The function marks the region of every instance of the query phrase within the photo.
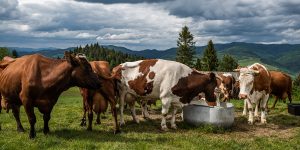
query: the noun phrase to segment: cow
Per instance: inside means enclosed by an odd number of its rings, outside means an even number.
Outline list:
[[[171,61],[160,59],[149,59],[147,60],[141,60],[133,62],[127,62],[119,65],[113,69],[112,73],[113,77],[119,80],[120,104],[121,109],[120,124],[124,124],[122,109],[125,100],[124,100],[127,93],[130,93],[136,96],[142,97],[144,99],[160,99],[162,103],[162,114],[161,129],[164,131],[168,130],[166,123],[166,117],[171,106],[174,108],[172,113],[171,122],[171,128],[176,129],[177,127],[175,123],[175,114],[177,113],[177,109],[182,107],[184,103],[187,104],[198,95],[198,93],[204,92],[207,101],[211,104],[216,105],[216,98],[214,94],[214,91],[217,85],[216,76],[214,73],[204,74],[198,72],[185,65],[178,62]]]
[[[258,63],[255,63],[247,67],[243,67],[239,69],[235,69],[235,71],[239,71],[240,75],[239,76],[239,81],[240,87],[239,98],[245,100],[244,104],[244,108],[243,115],[245,115],[247,110],[246,111],[246,107],[248,107],[249,113],[249,117],[248,121],[249,125],[254,123],[253,110],[253,104],[257,104],[256,105],[257,108],[260,104],[261,112],[261,123],[265,124],[267,123],[266,116],[266,105],[271,91],[270,87],[271,83],[271,76],[269,72],[266,67]],[[256,110],[254,115],[258,117],[258,107]]]
[[[120,107],[121,119],[122,125],[125,122],[124,119],[123,115],[124,109],[123,105],[125,105],[124,102],[127,104],[129,105],[131,112],[132,117],[134,121],[134,122],[139,123],[139,120],[136,114],[135,107],[136,102],[138,102],[140,104],[143,117],[146,119],[150,119],[150,116],[148,110],[148,106],[152,107],[151,106],[152,104],[156,104],[157,99],[149,99],[145,100],[143,99],[139,96],[137,96],[128,92],[125,95],[124,101],[121,101],[120,99]]]
[[[5,56],[0,63],[0,73],[11,63],[15,61],[15,59],[8,56]],[[3,99],[1,93],[0,94],[0,114],[2,110],[3,107],[5,109],[8,114],[10,107],[5,99]]]
[[[272,107],[270,108],[274,109],[276,104],[278,100],[278,99],[282,99],[285,103],[285,99],[288,98],[290,103],[291,103],[292,99],[292,80],[290,76],[282,72],[278,71],[270,71],[271,79],[271,95],[273,95],[275,96],[275,100]]]
[[[116,84],[115,80],[111,77],[111,73],[109,63],[105,61],[91,61],[90,64],[94,72],[98,74],[101,79],[102,86],[101,88],[96,90],[83,88],[80,88],[80,91],[83,98],[83,109],[84,111],[82,120],[81,124],[82,126],[86,125],[86,112],[88,112],[88,120],[89,118],[88,126],[87,130],[92,130],[93,110],[97,115],[96,124],[100,124],[100,113],[102,113],[106,112],[109,103],[111,107],[113,118],[114,116],[114,123],[116,131],[119,132],[119,127],[117,119],[117,112],[116,105],[117,103],[115,98],[116,96]]]
[[[228,73],[219,73],[218,75],[222,80],[222,84],[224,85],[219,85],[223,87],[220,87],[221,91],[222,94],[223,92],[223,96],[222,101],[229,101],[232,97],[233,99],[233,90],[235,82],[236,82],[234,76],[233,78],[232,74]]]
[[[65,52],[65,59],[60,60],[47,58],[38,54],[29,55],[18,58],[4,69],[0,75],[0,92],[10,105],[17,124],[17,129],[20,133],[25,131],[20,121],[20,106],[23,105],[30,124],[29,138],[35,138],[36,134],[35,129],[36,117],[34,111],[34,107],[37,107],[43,115],[44,125],[43,133],[48,134],[50,130],[48,124],[53,107],[57,101],[60,94],[64,91],[73,86],[77,86],[86,88],[97,89],[101,87],[101,83],[97,75],[93,72],[91,67],[84,55],[79,54],[75,56],[69,52]]]

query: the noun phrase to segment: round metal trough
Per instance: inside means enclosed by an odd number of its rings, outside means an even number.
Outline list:
[[[219,127],[223,127],[228,128],[226,127],[231,127],[234,121],[234,107],[232,103],[221,103],[220,106],[216,106],[214,107],[196,104],[191,104],[183,107],[183,118],[186,123],[196,126],[198,126],[202,124],[211,124]]]

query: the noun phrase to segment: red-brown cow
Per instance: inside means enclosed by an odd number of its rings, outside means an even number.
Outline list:
[[[83,88],[80,89],[81,94],[83,97],[83,104],[84,112],[82,120],[81,125],[85,125],[86,123],[86,111],[88,111],[88,120],[89,118],[88,126],[87,130],[92,130],[93,110],[97,115],[96,123],[100,125],[100,113],[102,113],[106,111],[108,106],[108,102],[109,102],[111,107],[113,118],[114,116],[115,133],[119,132],[119,126],[117,120],[116,100],[115,99],[116,94],[115,87],[115,80],[109,76],[111,76],[109,63],[105,61],[92,61],[90,63],[94,72],[97,73],[102,80],[101,79],[102,87],[99,89],[95,90]]]
[[[273,104],[272,109],[275,108],[276,102],[277,104],[278,99],[282,99],[285,103],[285,99],[288,98],[290,103],[291,103],[292,99],[292,95],[291,97],[292,91],[292,80],[290,76],[282,72],[276,71],[270,71],[271,79],[271,95],[274,95],[276,98]]]
[[[0,73],[11,63],[15,61],[15,59],[8,56],[5,56],[0,63]],[[5,109],[8,114],[10,108],[6,100],[2,98],[2,96],[0,92],[0,113],[1,113],[3,107]]]
[[[29,137],[33,139],[36,135],[35,128],[36,119],[34,111],[34,107],[37,107],[42,114],[43,112],[44,127],[43,132],[45,134],[49,133],[49,128],[48,123],[50,119],[50,114],[60,94],[64,91],[73,86],[76,86],[94,89],[100,88],[100,81],[97,74],[93,73],[91,66],[83,55],[77,55],[76,57],[66,51],[65,56],[66,59],[60,60],[47,58],[37,54],[24,56],[17,59],[5,68],[0,75],[0,92],[2,95],[8,102],[12,109],[17,125],[17,130],[24,133],[24,129],[21,124],[19,114],[21,105],[23,105],[30,124],[30,130]]]

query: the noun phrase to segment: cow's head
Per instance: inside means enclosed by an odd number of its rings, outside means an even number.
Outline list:
[[[250,68],[246,68],[248,67],[245,68],[235,69],[235,71],[239,71],[240,72],[239,81],[240,87],[239,98],[244,99],[245,99],[250,95],[253,88],[254,82],[254,80],[255,76],[259,74],[259,72],[258,70],[254,70]]]
[[[205,96],[207,101],[210,102],[215,102],[216,100],[215,91],[217,87],[217,82],[216,75],[213,73],[211,73],[207,76],[209,76],[209,82],[206,86],[204,90]]]
[[[75,57],[74,55],[69,53],[70,52],[65,52],[65,57],[68,63],[72,65],[71,79],[74,85],[80,87],[91,89],[96,89],[100,88],[100,80],[97,74],[93,72],[91,66],[87,60],[84,54],[77,54]]]

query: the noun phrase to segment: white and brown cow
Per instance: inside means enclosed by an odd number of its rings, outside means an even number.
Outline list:
[[[161,99],[162,105],[162,117],[161,126],[162,130],[167,130],[166,119],[170,106],[174,108],[172,113],[171,124],[171,128],[176,129],[175,118],[175,114],[177,113],[177,109],[182,107],[182,105],[190,102],[194,98],[201,92],[204,92],[206,96],[206,100],[209,101],[215,102],[216,99],[214,94],[214,90],[217,84],[216,78],[214,73],[206,74],[199,73],[193,70],[187,66],[183,64],[177,62],[159,59],[151,59],[147,60],[143,60],[132,62],[128,62],[121,64],[113,69],[113,76],[120,81],[120,94],[121,120],[120,124],[124,124],[124,120],[122,111],[123,109],[124,100],[126,93],[130,93],[136,96],[142,97],[144,99],[153,98]]]
[[[244,99],[245,99],[244,105],[244,109],[243,114],[245,115],[247,111],[246,107],[248,107],[249,113],[249,118],[248,120],[249,124],[253,124],[254,119],[253,114],[253,104],[257,104],[256,105],[257,108],[260,103],[261,113],[261,123],[266,123],[266,105],[271,91],[270,88],[271,80],[271,76],[269,72],[266,68],[266,67],[258,63],[256,63],[252,65],[247,67],[241,68],[235,70],[240,72],[239,80],[240,86],[239,98]],[[254,116],[258,116],[258,108],[257,110],[256,108]]]
[[[221,99],[221,100],[225,102],[225,101],[229,101],[232,97],[233,99],[233,90],[235,82],[235,79],[232,74],[228,73],[218,73],[218,76],[223,80],[219,81],[222,83],[218,83],[220,89],[223,96]]]

